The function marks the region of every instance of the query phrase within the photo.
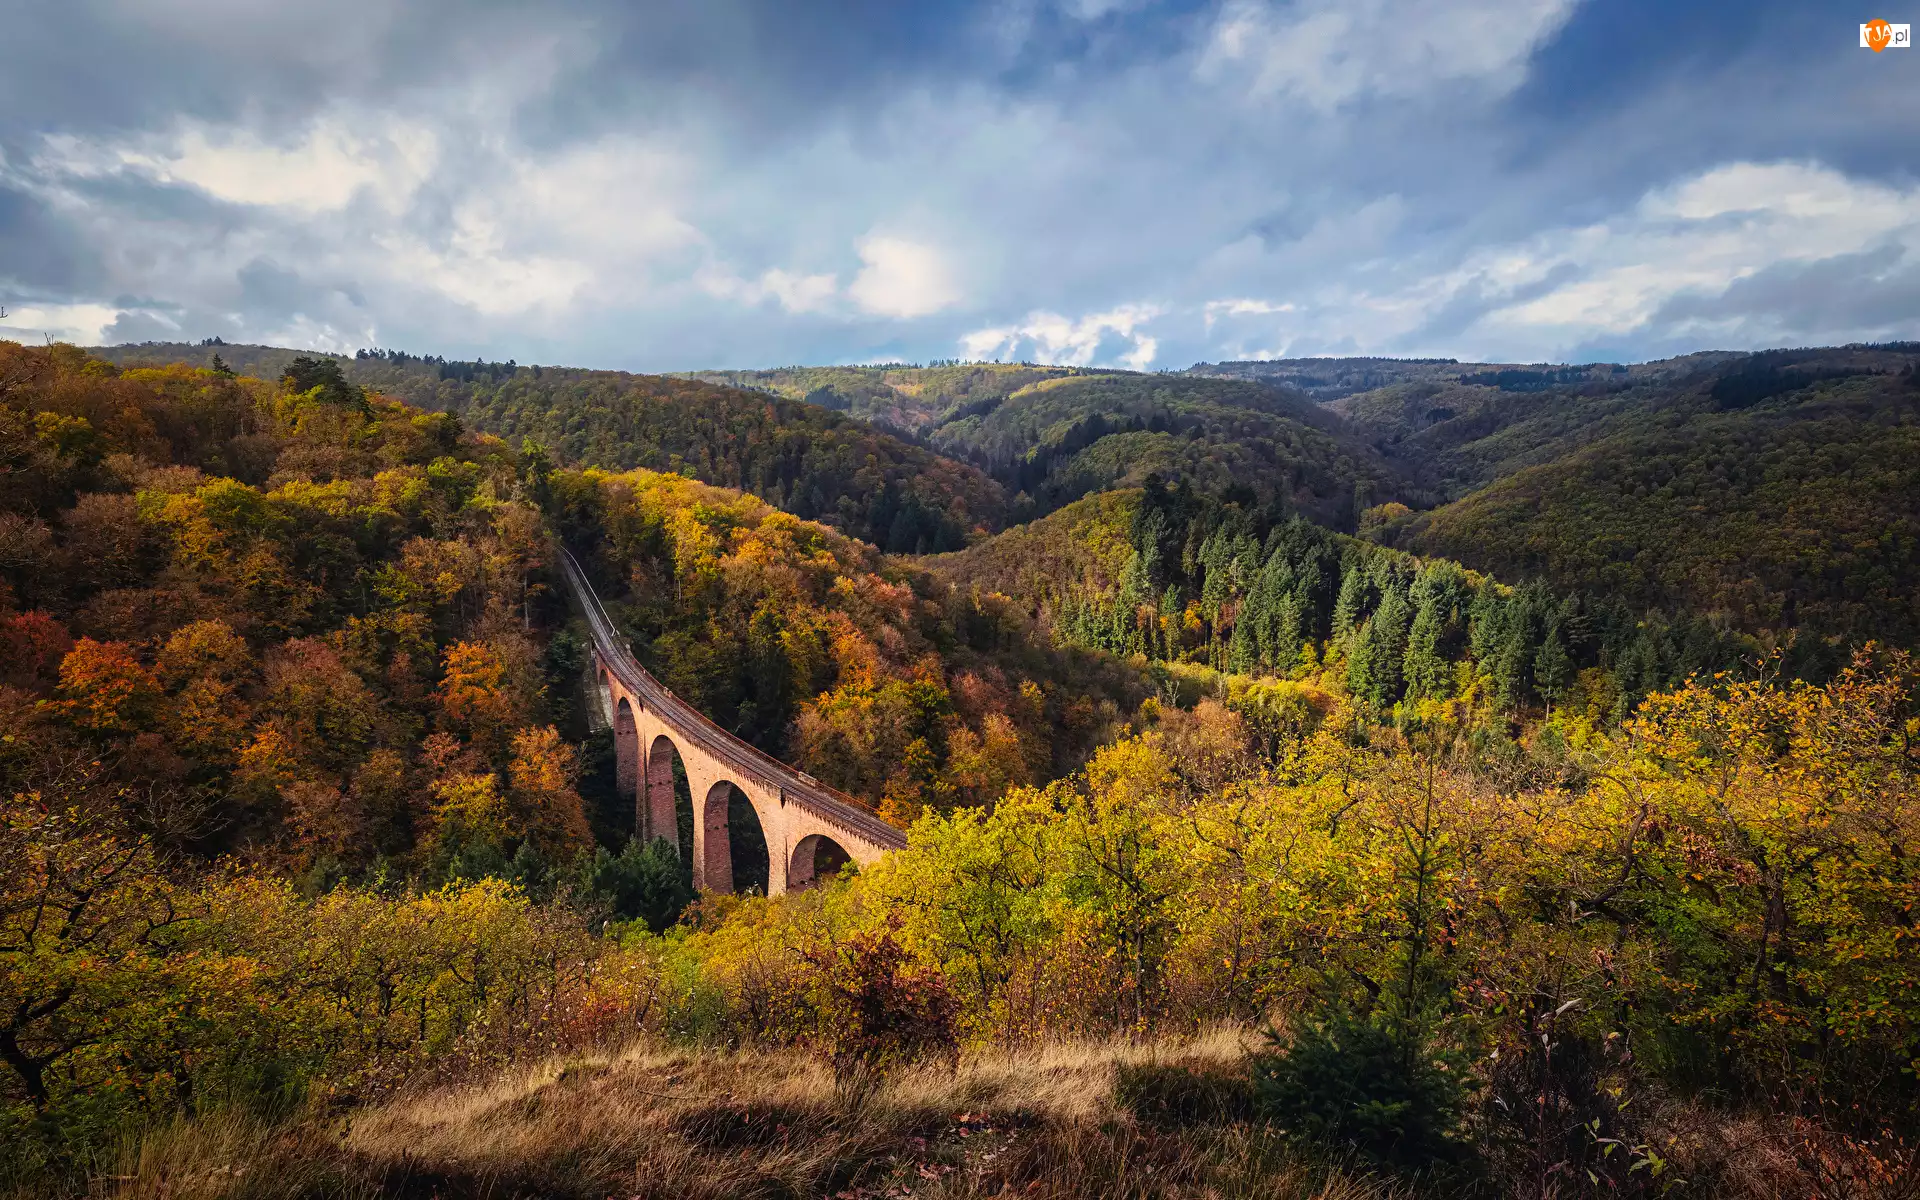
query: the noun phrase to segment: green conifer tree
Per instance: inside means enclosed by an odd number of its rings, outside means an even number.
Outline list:
[[[1169,584],[1159,602],[1159,626],[1162,631],[1163,641],[1159,657],[1169,662],[1179,659],[1183,635],[1183,620],[1185,605],[1177,584]]]
[[[1382,709],[1390,706],[1400,698],[1404,684],[1403,668],[1409,639],[1409,630],[1414,614],[1406,590],[1396,586],[1386,592],[1370,621],[1370,668],[1374,690],[1373,702]]]
[[[1499,708],[1510,712],[1519,709],[1527,698],[1528,684],[1526,676],[1534,651],[1528,632],[1528,623],[1520,616],[1509,620],[1499,650],[1493,655],[1491,675],[1493,696]]]
[[[1559,622],[1550,623],[1533,663],[1535,687],[1551,706],[1563,693],[1572,676],[1573,665],[1564,645]]]
[[[1251,628],[1251,622],[1245,619],[1244,607],[1240,618],[1236,621],[1228,644],[1226,666],[1228,671],[1238,674],[1254,674],[1259,670],[1260,662],[1256,641]]]
[[[1445,699],[1451,692],[1452,672],[1439,651],[1443,627],[1437,595],[1429,590],[1418,606],[1410,632],[1404,667],[1406,694],[1409,699]]]
[[[1332,637],[1337,640],[1348,637],[1365,615],[1367,586],[1364,574],[1357,566],[1351,566],[1344,573],[1332,616]]]
[[[1129,606],[1147,603],[1154,594],[1153,565],[1157,552],[1151,542],[1146,547],[1135,551],[1130,557],[1120,576],[1120,602]]]
[[[1346,679],[1348,691],[1357,699],[1376,710],[1383,708],[1384,693],[1377,669],[1377,648],[1372,620],[1365,620],[1348,636],[1346,656]]]

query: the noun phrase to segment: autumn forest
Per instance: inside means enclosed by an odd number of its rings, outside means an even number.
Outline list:
[[[352,357],[213,343],[0,349],[0,1196],[255,1197],[1914,1196],[1920,1178],[1920,345],[1896,344],[1573,367],[1374,359],[1223,363],[1158,374],[981,362],[636,375],[366,351]],[[677,762],[679,837],[642,841],[561,552],[573,553],[643,666],[720,727],[852,797],[904,833],[908,848],[770,897],[767,842],[744,796],[727,809],[735,894],[693,887],[694,798]]]

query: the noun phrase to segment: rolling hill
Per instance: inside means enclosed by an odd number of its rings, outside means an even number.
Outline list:
[[[1484,364],[1352,360],[1230,366],[1323,389],[1382,384],[1336,396],[1326,407],[1346,421],[1331,436],[1361,434],[1390,473],[1383,488],[1402,502],[1373,508],[1361,523],[1364,540],[1465,566],[1508,584],[1536,588],[1530,655],[1538,653],[1552,622],[1580,632],[1567,645],[1576,660],[1664,688],[1695,670],[1732,668],[1771,647],[1787,647],[1790,672],[1822,678],[1867,640],[1909,648],[1920,642],[1920,347],[1884,346],[1739,355],[1705,354],[1629,367],[1513,368]],[[1161,547],[1152,581],[1123,582],[1136,549],[1146,554],[1135,492],[1101,493],[933,563],[957,585],[1010,594],[1067,640],[1222,666],[1266,660],[1233,651],[1233,637],[1279,536],[1271,519],[1229,494],[1247,444],[1202,444],[1200,463],[1156,463],[1166,480],[1183,479],[1196,496],[1174,521],[1184,532]],[[1322,589],[1370,558],[1363,542],[1342,541],[1322,572]],[[1299,630],[1335,628],[1332,591],[1300,599]],[[1039,392],[1099,389],[1105,376],[1043,385]]]
[[[1548,462],[1617,434],[1681,427],[1696,419],[1750,412],[1772,422],[1789,398],[1840,380],[1899,375],[1914,358],[1894,348],[1864,348],[1769,352],[1759,355],[1700,354],[1646,364],[1534,370],[1478,366],[1446,380],[1405,381],[1336,398],[1328,406],[1349,419],[1409,483],[1436,489],[1441,500],[1451,500],[1522,469]]]
[[[356,358],[337,357],[351,381],[424,408],[458,413],[470,428],[519,444],[528,438],[545,446],[565,463],[616,470],[643,468],[684,473],[710,484],[747,490],[803,518],[827,520],[849,534],[894,552],[939,551],[963,546],[972,533],[1000,528],[1006,514],[1003,488],[980,471],[815,404],[683,378],[484,362],[450,362],[402,354],[364,354]],[[118,364],[171,363],[207,367],[216,356],[240,374],[276,379],[300,353],[282,348],[226,345],[147,344],[98,349],[99,357]]]
[[[1653,399],[1632,396],[1597,398],[1584,412],[1541,414],[1435,455],[1490,477],[1487,483],[1393,532],[1395,544],[1452,557],[1512,577],[1537,577],[1624,598],[1641,607],[1709,613],[1747,632],[1800,630],[1841,644],[1877,639],[1911,646],[1920,635],[1920,397],[1909,357],[1836,355],[1801,360],[1799,373],[1761,362],[1715,373]]]
[[[1369,501],[1398,493],[1392,469],[1344,419],[1297,393],[1263,384],[1175,375],[1110,373],[1072,375],[1037,382],[1010,394],[1003,402],[950,418],[924,435],[932,447],[982,466],[1017,497],[1025,495],[1035,516],[1107,488],[1141,486],[1149,475],[1185,479],[1200,490],[1305,513],[1325,523],[1349,527]]]
[[[1583,591],[1666,621],[1696,616],[1768,643],[1798,637],[1826,660],[1861,640],[1920,641],[1916,432],[1920,346],[1888,345],[1741,354],[1710,352],[1637,365],[1482,364],[1446,360],[1312,359],[1198,365],[1186,374],[1152,374],[1013,364],[800,368],[665,377],[370,354],[346,363],[352,378],[512,440],[535,438],[569,463],[678,470],[716,484],[746,488],[801,516],[819,517],[893,552],[951,551],[994,531],[1156,477],[1275,520],[1290,514],[1419,554],[1446,557],[1515,584],[1535,578],[1559,591]],[[273,376],[295,353],[267,347],[139,346],[101,351],[108,359],[207,362],[218,352],[236,369]]]
[[[1920,345],[1898,344],[1740,353],[1710,352],[1642,364],[1570,366],[1340,360],[1201,364],[1200,373],[1284,382],[1322,398],[1365,436],[1393,470],[1412,510],[1423,492],[1442,502],[1430,510],[1379,512],[1369,536],[1420,553],[1446,556],[1509,580],[1534,579],[1611,598],[1644,612],[1692,613],[1769,642],[1801,638],[1800,654],[1836,663],[1849,645],[1872,639],[1912,646],[1920,637],[1920,392],[1914,380]]]
[[[1083,374],[1105,373],[1069,367],[1022,364],[975,363],[931,366],[899,365],[782,368],[769,370],[690,372],[690,377],[715,384],[769,392],[841,412],[876,425],[910,435],[922,435],[947,422],[990,409],[1010,395],[1033,384]]]
[[[1262,382],[1017,364],[796,368],[656,376],[503,363],[455,362],[388,352],[366,352],[342,363],[352,380],[426,408],[457,412],[476,429],[512,439],[532,436],[571,463],[690,471],[705,482],[748,489],[801,516],[825,519],[892,552],[941,551],[964,545],[967,534],[1038,516],[1106,487],[1139,487],[1149,474],[1188,479],[1202,491],[1244,491],[1246,498],[1350,529],[1365,506],[1407,493],[1385,460],[1347,420],[1296,391]],[[109,361],[209,364],[215,354],[242,373],[275,378],[298,352],[258,346],[152,344],[97,349]]]
[[[1006,486],[1018,517],[1039,516],[1105,488],[1141,486],[1149,474],[1190,480],[1199,489],[1216,492],[1242,488],[1253,501],[1308,513],[1318,520],[1350,527],[1368,501],[1397,497],[1401,490],[1379,454],[1342,418],[1298,391],[1263,381],[1016,364],[958,364],[954,365],[810,368],[700,373],[700,380],[761,389],[839,410],[918,439],[943,454],[973,463]]]
[[[1725,357],[1544,380],[1473,369],[1314,400],[1255,380],[1054,372],[949,410],[914,435],[976,456],[972,467],[806,401],[700,381],[383,356],[278,373],[292,352],[231,348],[262,380],[179,366],[119,369],[71,347],[0,346],[0,899],[20,944],[0,1090],[0,1191],[81,1197],[180,1179],[305,1195],[408,1186],[599,1196],[635,1178],[633,1145],[665,1146],[654,1174],[679,1186],[819,1195],[976,1187],[964,1194],[1160,1193],[1170,1179],[1264,1195],[1327,1187],[1339,1162],[1241,1152],[1348,1098],[1300,1100],[1305,1076],[1367,1080],[1382,1042],[1245,1048],[1233,1027],[1338,1028],[1389,987],[1394,1012],[1455,1010],[1390,1052],[1472,1073],[1430,1102],[1432,1125],[1486,1130],[1472,1183],[1537,1178],[1497,1156],[1529,1137],[1549,1048],[1592,1194],[1631,1192],[1651,1145],[1706,1194],[1811,1195],[1811,1177],[1726,1189],[1726,1156],[1796,1162],[1820,1113],[1869,1112],[1829,1140],[1914,1127],[1914,1048],[1912,658],[1890,655],[1830,671],[1847,642],[1878,633],[1912,644],[1917,387],[1907,349]],[[556,541],[584,558],[637,655],[702,712],[912,827],[905,850],[801,894],[694,897],[680,848],[631,839],[633,783],[581,687],[590,664],[551,572]],[[874,514],[902,494],[958,528],[1011,483],[1048,515],[943,554],[893,555],[747,495],[684,476],[766,479],[790,508],[831,485],[843,522],[931,540]],[[750,807],[707,793],[698,827],[688,779],[680,829],[727,829],[735,881],[772,864]],[[1795,631],[1833,652],[1788,660],[1822,686],[1718,674]],[[1196,1062],[1171,1034],[1227,1027],[1220,1058]],[[665,458],[682,471],[581,469],[599,458]],[[268,1081],[257,1109],[199,1105]],[[1753,982],[1767,961],[1792,964],[1792,987]]]

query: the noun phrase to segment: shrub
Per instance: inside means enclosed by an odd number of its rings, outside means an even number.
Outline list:
[[[616,918],[643,921],[652,932],[659,934],[674,924],[696,896],[675,847],[662,837],[645,844],[636,838],[617,857],[600,848],[584,871],[587,894],[608,904]]]
[[[878,932],[854,934],[839,946],[805,952],[806,960],[820,973],[830,1000],[823,1027],[828,1033],[836,1076],[843,1082],[874,1078],[902,1065],[926,1059],[953,1059],[957,1052],[955,1022],[958,1006],[938,968],[914,966],[896,937],[901,922],[895,916]]]
[[[1426,1168],[1460,1163],[1466,1145],[1458,1138],[1464,1089],[1459,1072],[1437,1056],[1426,1038],[1405,1034],[1386,1021],[1360,1016],[1338,1006],[1323,1020],[1302,1024],[1289,1039],[1274,1031],[1267,1034],[1275,1050],[1253,1056],[1253,1091],[1260,1114],[1283,1128],[1294,1140],[1354,1151],[1381,1164],[1405,1168]]]

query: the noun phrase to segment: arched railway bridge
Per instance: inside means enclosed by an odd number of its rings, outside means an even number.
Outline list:
[[[734,889],[728,810],[733,788],[745,796],[759,822],[768,851],[768,893],[775,895],[811,885],[818,869],[850,859],[864,865],[907,844],[904,835],[851,797],[823,784],[727,732],[664,687],[641,666],[615,628],[576,560],[562,549],[563,571],[590,629],[596,678],[615,737],[618,783],[623,795],[634,796],[638,835],[679,843],[672,764],[677,753],[690,786],[694,810],[692,860],[695,887],[725,893]]]

